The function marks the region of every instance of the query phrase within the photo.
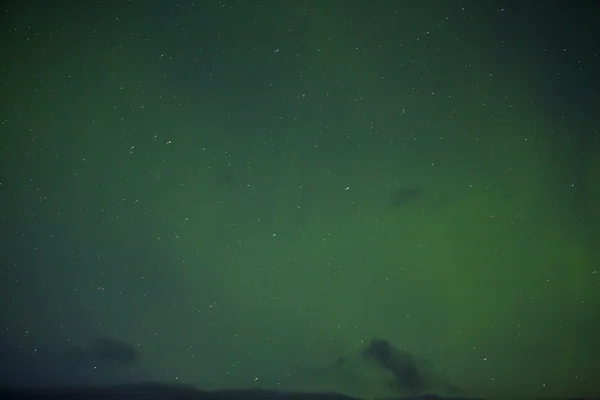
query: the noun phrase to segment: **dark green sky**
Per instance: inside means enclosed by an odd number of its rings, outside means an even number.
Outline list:
[[[600,157],[598,116],[599,63],[594,2],[529,2],[528,7],[500,1],[149,1],[17,1],[5,3],[0,18],[0,355],[0,383],[39,384],[151,380],[188,383],[203,388],[255,387],[291,390],[333,390],[366,397],[389,395],[383,374],[366,366],[343,372],[331,370],[337,356],[352,358],[376,336],[434,364],[435,374],[474,395],[593,395],[595,373],[600,370],[599,323]],[[100,337],[111,337],[134,346],[143,358],[127,365],[76,362],[67,355]]]

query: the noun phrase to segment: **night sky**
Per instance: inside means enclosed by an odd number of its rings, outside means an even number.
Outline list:
[[[385,374],[361,363],[357,355],[375,337],[426,361],[436,375],[471,395],[592,395],[600,361],[600,253],[600,129],[595,111],[600,109],[600,58],[596,27],[600,10],[597,2],[529,1],[386,1],[271,0],[261,1],[21,1],[2,2],[0,31],[0,384],[51,385],[152,381],[187,384],[206,389],[249,387],[288,390],[332,390],[365,397],[390,395]],[[352,371],[337,370],[338,357],[355,361]],[[98,343],[121,343],[115,351],[93,350]]]

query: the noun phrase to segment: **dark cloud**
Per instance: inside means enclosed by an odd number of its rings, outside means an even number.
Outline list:
[[[138,349],[129,343],[118,339],[103,336],[92,338],[87,342],[80,346],[75,347],[69,350],[69,356],[78,361],[88,363],[114,364],[125,365],[135,363],[140,357],[140,353]]]

